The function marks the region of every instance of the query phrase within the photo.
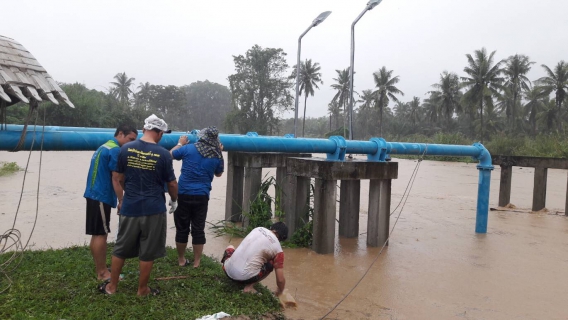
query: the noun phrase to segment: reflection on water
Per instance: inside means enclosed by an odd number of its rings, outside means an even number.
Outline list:
[[[533,170],[529,168],[513,168],[512,202],[519,208],[518,212],[491,211],[489,218],[488,234],[479,236],[474,233],[477,184],[477,171],[474,164],[423,161],[409,198],[387,248],[378,256],[380,248],[366,247],[368,182],[363,180],[361,187],[360,236],[350,239],[337,237],[335,254],[319,255],[308,249],[285,249],[285,271],[288,289],[298,302],[298,308],[286,310],[286,315],[292,319],[319,319],[336,305],[357,283],[373,263],[368,273],[347,298],[329,315],[327,319],[566,319],[568,311],[564,300],[568,283],[568,260],[565,249],[568,244],[568,218],[554,213],[563,211],[566,192],[566,171],[549,169],[547,204],[551,214],[531,214],[524,212],[531,207]],[[88,243],[88,238],[84,233],[84,201],[83,194],[91,152],[45,152],[43,159],[39,219],[31,242],[37,248],[59,247]],[[11,226],[18,200],[23,173],[8,177],[0,177],[0,232]],[[29,236],[35,212],[35,188],[37,184],[39,153],[33,153],[21,210],[16,227],[22,231],[25,240]],[[207,221],[214,223],[224,218],[226,177],[214,179]],[[399,160],[399,179],[393,182],[392,203],[393,209],[402,197],[416,161]],[[227,244],[239,245],[241,239],[217,237],[209,230],[204,252],[219,259]],[[25,165],[27,153],[0,152],[0,161],[16,161],[21,166]],[[499,167],[492,174],[490,205],[495,207],[498,199]],[[168,216],[168,245],[174,246],[173,216]],[[262,283],[275,290],[275,279],[272,275]],[[114,240],[117,218],[113,215],[111,223],[112,232],[110,242]],[[175,162],[176,174],[179,175],[180,162]],[[391,217],[392,226],[398,212]]]

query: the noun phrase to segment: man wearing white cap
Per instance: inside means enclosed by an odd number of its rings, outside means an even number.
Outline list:
[[[178,195],[178,188],[169,151],[158,145],[164,133],[171,133],[165,121],[152,114],[145,121],[143,135],[140,139],[123,145],[119,154],[117,174],[113,176],[113,183],[119,202],[118,206],[120,227],[115,246],[113,251],[110,282],[106,282],[99,286],[99,292],[107,294],[114,294],[117,289],[119,277],[126,258],[139,257],[139,264],[140,274],[137,295],[142,296],[159,294],[159,290],[148,287],[148,283],[154,260],[165,256],[166,252],[165,246],[167,225],[164,189],[164,183],[168,185],[168,192],[172,200],[171,205],[175,208]]]

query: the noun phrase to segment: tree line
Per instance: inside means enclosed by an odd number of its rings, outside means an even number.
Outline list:
[[[490,53],[484,48],[465,55],[463,74],[443,71],[424,99],[415,96],[405,102],[400,77],[384,66],[372,74],[359,73],[358,77],[372,76],[376,87],[353,92],[356,99],[353,123],[355,139],[366,139],[373,136],[400,137],[419,134],[428,137],[441,133],[453,134],[458,133],[468,138],[484,141],[500,135],[535,137],[542,134],[565,134],[564,124],[568,119],[566,107],[566,93],[568,89],[568,64],[561,60],[552,68],[542,63],[545,76],[531,81],[526,75],[536,64],[526,55],[516,54],[502,60],[496,60],[494,51]],[[46,123],[52,125],[99,127],[113,127],[121,122],[139,125],[152,112],[165,119],[174,130],[186,131],[216,124],[223,132],[242,133],[252,131],[266,135],[280,135],[293,132],[292,119],[282,119],[283,112],[293,110],[296,67],[290,68],[286,61],[286,54],[282,49],[265,48],[255,45],[244,54],[233,56],[235,72],[228,76],[229,87],[207,81],[200,81],[184,86],[156,85],[145,82],[135,86],[135,79],[123,72],[116,75],[106,92],[96,91],[78,83],[61,85],[77,109],[43,104],[49,110]],[[332,134],[347,135],[347,108],[349,100],[349,68],[338,70],[331,86],[336,93],[328,105],[327,115],[306,119],[308,100],[323,84],[320,63],[307,59],[300,64],[299,86],[303,109],[302,129],[298,136],[321,137]],[[8,123],[22,123],[26,112],[21,106],[8,113]]]

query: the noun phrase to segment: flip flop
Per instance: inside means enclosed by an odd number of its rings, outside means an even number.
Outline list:
[[[148,287],[150,291],[151,292],[146,295],[143,297],[150,296],[156,296],[160,294],[160,290],[159,289],[155,289],[148,286]]]
[[[111,293],[109,293],[106,291],[106,287],[110,282],[111,281],[106,281],[104,282],[100,285],[98,287],[98,291],[103,294],[107,295],[111,295]]]
[[[188,259],[186,259],[184,265],[181,267],[186,267],[192,264],[192,262]]]

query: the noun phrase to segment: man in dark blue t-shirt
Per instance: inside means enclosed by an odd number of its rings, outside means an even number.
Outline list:
[[[100,292],[107,294],[112,294],[116,292],[120,274],[126,258],[139,257],[139,264],[140,274],[137,294],[140,296],[155,295],[160,292],[147,286],[154,260],[165,256],[166,252],[165,247],[167,226],[164,184],[168,185],[168,192],[173,202],[172,207],[176,205],[178,188],[173,168],[171,155],[167,150],[157,144],[161,139],[164,133],[170,133],[165,122],[152,114],[145,122],[142,139],[128,143],[121,147],[116,174],[113,178],[113,185],[119,200],[118,209],[120,216],[119,221],[120,225],[116,243],[113,251],[111,277],[111,281],[103,283],[99,288]]]
[[[194,255],[193,268],[199,267],[204,245],[206,241],[204,231],[207,214],[211,183],[215,176],[220,177],[224,170],[224,163],[222,153],[222,146],[218,137],[219,132],[216,127],[210,127],[200,131],[200,139],[194,145],[189,145],[187,136],[180,137],[179,143],[170,151],[174,159],[182,161],[181,175],[179,179],[179,205],[174,213],[174,220],[176,227],[176,247],[178,254],[178,265],[187,266],[192,263],[184,257],[190,231],[192,236],[192,244]]]

